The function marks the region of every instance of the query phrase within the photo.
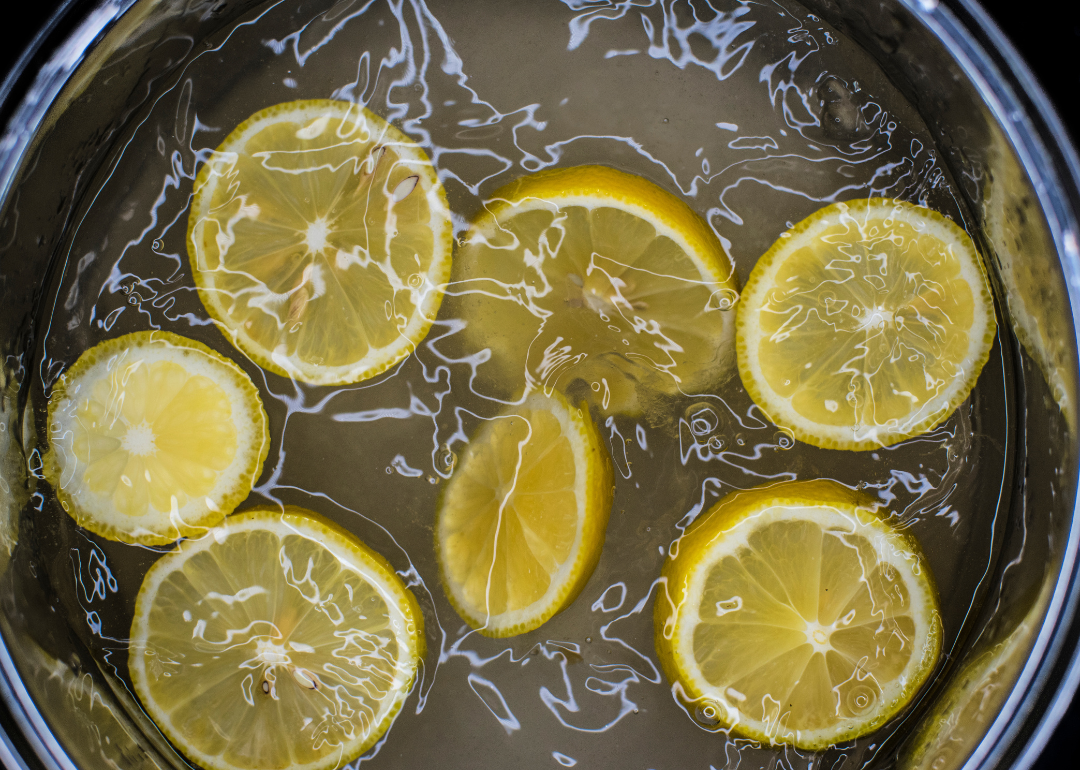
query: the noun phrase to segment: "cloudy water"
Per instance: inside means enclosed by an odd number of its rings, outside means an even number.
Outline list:
[[[693,2],[572,0],[512,3],[475,0],[303,2],[270,2],[206,41],[169,41],[188,62],[171,81],[154,83],[155,97],[120,141],[73,223],[52,286],[34,398],[41,408],[59,374],[96,343],[136,330],[163,329],[199,340],[238,362],[257,385],[270,420],[270,453],[247,505],[277,503],[309,507],[349,529],[390,562],[417,596],[426,624],[427,652],[414,690],[387,736],[358,762],[373,767],[473,768],[486,766],[672,768],[861,766],[887,757],[909,726],[906,716],[866,737],[821,754],[763,747],[731,735],[679,704],[660,669],[653,642],[653,604],[666,551],[693,519],[730,491],[778,480],[828,478],[872,494],[888,506],[890,522],[919,539],[941,592],[945,654],[962,639],[987,587],[1011,472],[1011,363],[997,343],[971,397],[933,432],[878,451],[843,452],[798,443],[763,417],[732,370],[715,393],[664,400],[639,417],[592,412],[614,465],[614,503],[599,564],[576,602],[535,631],[502,640],[481,637],[454,612],[440,585],[433,530],[439,500],[471,436],[505,406],[476,373],[482,362],[460,342],[460,320],[441,314],[413,355],[373,379],[342,387],[309,386],[262,370],[227,342],[199,301],[187,252],[188,215],[196,172],[235,127],[258,109],[297,99],[330,98],[361,103],[418,142],[431,159],[447,195],[458,239],[487,197],[505,183],[541,169],[599,163],[642,176],[678,196],[708,222],[731,256],[738,285],[783,231],[829,203],[873,196],[893,197],[930,206],[964,226],[964,217],[924,123],[857,46],[794,2]],[[42,500],[44,560],[72,624],[120,691],[128,688],[127,637],[142,576],[163,550],[112,542],[80,530],[52,498]]]

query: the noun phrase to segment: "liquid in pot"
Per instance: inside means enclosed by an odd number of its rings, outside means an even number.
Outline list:
[[[435,513],[469,443],[506,403],[488,387],[461,331],[462,319],[442,311],[413,354],[373,378],[345,386],[312,386],[265,371],[235,349],[214,324],[199,298],[188,255],[188,221],[196,175],[233,129],[258,109],[303,98],[360,102],[421,145],[445,189],[457,250],[490,195],[506,183],[545,169],[600,164],[648,179],[682,200],[706,221],[732,259],[738,286],[782,232],[829,203],[871,197],[897,198],[931,207],[964,226],[964,212],[922,119],[856,45],[797,4],[528,2],[515,8],[473,0],[415,2],[268,2],[189,51],[190,41],[170,41],[188,61],[169,82],[157,83],[148,109],[135,117],[72,224],[51,286],[34,395],[40,436],[48,436],[45,409],[56,379],[93,345],[127,333],[160,329],[197,340],[237,362],[255,384],[268,416],[270,447],[261,476],[240,511],[259,504],[310,508],[354,534],[388,561],[413,591],[424,618],[427,651],[415,684],[393,726],[362,759],[380,766],[596,765],[630,767],[812,766],[821,755],[792,748],[767,748],[719,728],[710,714],[688,709],[674,697],[655,650],[653,610],[665,557],[689,523],[729,492],[775,481],[829,479],[872,496],[888,507],[888,522],[919,541],[936,582],[943,620],[943,659],[962,642],[987,588],[1011,473],[1011,363],[997,342],[972,394],[947,420],[926,434],[870,452],[823,449],[798,441],[769,421],[747,394],[733,365],[713,392],[657,399],[636,415],[608,409],[580,384],[613,470],[613,502],[599,561],[577,599],[534,631],[500,640],[477,634],[456,612],[442,588],[434,546]],[[118,693],[132,692],[127,652],[135,600],[146,573],[168,547],[127,545],[82,530],[51,496],[42,501],[39,544],[62,609]],[[894,750],[908,726],[904,718],[830,751],[830,765],[862,766]]]

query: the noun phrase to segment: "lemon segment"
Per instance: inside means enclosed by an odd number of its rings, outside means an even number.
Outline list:
[[[464,452],[445,493],[436,522],[436,551],[444,587],[455,610],[474,628],[490,637],[507,637],[535,629],[571,603],[581,591],[598,562],[612,502],[612,473],[610,463],[587,411],[571,407],[558,393],[549,398],[537,393],[486,424]]]
[[[106,538],[130,543],[163,544],[202,532],[225,517],[247,496],[259,476],[269,448],[268,421],[256,388],[246,374],[234,363],[199,342],[161,331],[133,333],[101,343],[84,353],[53,388],[48,407],[50,446],[44,462],[45,473],[65,510],[82,526]]]
[[[969,394],[988,358],[996,332],[994,308],[983,266],[968,234],[935,211],[892,199],[869,199],[827,206],[783,234],[755,266],[743,292],[736,321],[739,373],[752,398],[778,426],[789,428],[799,440],[824,448],[866,450],[890,445],[933,429],[950,415]]]
[[[583,380],[596,405],[606,412],[638,411],[649,393],[695,393],[718,382],[730,367],[734,321],[729,312],[738,296],[731,261],[709,226],[682,201],[645,179],[599,165],[540,172],[502,187],[472,225],[458,256],[446,304],[447,314],[467,320],[465,333],[471,347],[491,349],[491,361],[479,368],[487,380],[513,392],[558,387],[564,390],[575,380]]]
[[[655,603],[656,646],[663,668],[679,695],[700,712],[741,735],[770,744],[790,744],[814,751],[874,731],[904,707],[931,673],[940,652],[941,624],[935,588],[915,541],[889,527],[874,511],[873,501],[830,481],[784,483],[729,495],[695,521],[672,548],[662,571],[666,587]]]
[[[233,516],[198,540],[185,541],[151,567],[139,591],[131,631],[129,667],[136,693],[160,730],[192,761],[209,770],[328,770],[349,762],[371,747],[388,729],[409,692],[424,652],[423,619],[415,599],[385,560],[354,537],[303,508],[261,508]]]
[[[347,101],[313,100],[281,104],[259,111],[235,129],[202,167],[196,180],[188,230],[188,250],[199,295],[208,311],[238,348],[268,371],[318,385],[345,384],[373,377],[406,357],[425,336],[436,315],[450,270],[452,233],[445,193],[426,154],[414,141],[366,109]]]

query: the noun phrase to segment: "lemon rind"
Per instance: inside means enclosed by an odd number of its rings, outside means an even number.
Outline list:
[[[444,548],[443,512],[451,500],[453,480],[444,493],[435,525],[435,549],[444,592],[455,611],[477,632],[491,638],[505,638],[535,630],[571,604],[584,588],[599,561],[611,508],[613,477],[611,464],[586,408],[573,408],[557,390],[548,397],[536,392],[525,399],[521,406],[508,410],[507,414],[515,414],[534,409],[550,411],[559,419],[563,434],[571,438],[577,473],[575,481],[579,525],[571,555],[552,579],[550,589],[532,605],[515,611],[493,615],[484,613],[464,600],[448,573]],[[471,447],[483,445],[485,438],[483,429],[466,450],[458,473],[464,471],[475,451]]]
[[[936,211],[893,199],[872,198],[830,205],[814,213],[783,234],[756,263],[743,289],[735,322],[736,352],[741,380],[751,398],[776,425],[790,429],[796,439],[820,448],[866,451],[889,446],[930,431],[948,419],[974,388],[980,372],[988,361],[996,334],[996,317],[985,269],[969,236],[959,226]],[[848,427],[822,425],[799,415],[784,398],[770,388],[754,353],[761,338],[760,328],[749,320],[752,313],[761,306],[785,257],[803,243],[811,241],[822,230],[835,225],[837,215],[846,212],[861,219],[880,213],[882,219],[899,216],[911,225],[927,225],[942,242],[956,247],[961,274],[973,291],[975,320],[970,330],[968,352],[960,363],[968,374],[951,382],[943,394],[934,397],[902,423],[862,427],[861,431]]]
[[[662,571],[663,586],[654,606],[655,643],[661,666],[679,699],[714,705],[721,725],[733,733],[772,746],[793,745],[798,748],[815,751],[871,733],[901,712],[929,677],[941,652],[942,627],[935,583],[917,541],[887,524],[879,515],[873,499],[830,481],[787,482],[729,494],[696,520],[672,548]],[[700,605],[703,583],[711,565],[720,557],[746,543],[744,535],[732,532],[749,519],[768,520],[762,509],[792,509],[830,510],[853,531],[867,536],[880,560],[899,566],[912,599],[911,617],[916,621],[916,636],[922,635],[922,653],[912,655],[903,673],[889,689],[883,688],[881,702],[868,717],[843,719],[834,728],[783,732],[777,727],[744,717],[731,697],[695,674],[697,667],[692,650],[693,619],[686,616]],[[786,520],[781,513],[774,519]]]
[[[51,434],[68,434],[61,415],[81,388],[93,386],[81,380],[102,366],[108,368],[114,359],[131,351],[145,350],[158,343],[179,350],[180,361],[167,355],[154,356],[160,360],[172,360],[182,364],[182,357],[192,354],[204,355],[211,368],[221,375],[212,381],[228,393],[232,408],[242,407],[243,415],[233,414],[234,425],[242,421],[251,427],[249,431],[237,430],[237,460],[247,458],[242,464],[230,466],[220,474],[218,482],[206,497],[213,498],[217,511],[203,505],[201,514],[194,508],[178,513],[176,522],[166,512],[156,515],[168,525],[148,526],[134,520],[128,529],[107,522],[113,508],[107,500],[92,506],[86,500],[87,494],[71,493],[71,475],[79,471],[79,460],[69,472],[67,456],[75,453],[60,449],[53,439],[43,459],[43,473],[55,492],[62,508],[82,527],[107,539],[131,544],[166,545],[181,537],[197,535],[220,522],[247,497],[259,477],[270,446],[268,419],[257,388],[245,372],[234,362],[202,343],[167,331],[155,330],[132,333],[105,341],[84,352],[55,385],[49,399],[47,419]],[[247,442],[240,440],[248,433],[252,434]],[[153,513],[139,519],[153,520]]]
[[[135,691],[147,712],[169,741],[190,758],[209,770],[250,770],[219,761],[193,747],[187,737],[170,722],[168,713],[151,697],[146,684],[145,645],[138,642],[147,638],[146,624],[153,598],[164,579],[187,560],[180,555],[203,551],[228,534],[248,530],[266,529],[266,522],[277,524],[288,531],[304,534],[328,549],[376,588],[385,601],[396,627],[395,637],[403,653],[396,662],[394,694],[368,732],[346,749],[328,754],[325,760],[303,764],[289,764],[290,770],[330,770],[353,760],[375,745],[389,729],[411,691],[426,650],[422,613],[415,597],[405,586],[387,561],[352,534],[311,511],[293,506],[282,508],[258,507],[230,517],[198,540],[185,540],[156,562],[147,573],[137,596],[130,636],[129,670]]]
[[[212,272],[199,268],[198,245],[203,240],[202,229],[216,185],[210,184],[214,166],[213,159],[203,164],[196,177],[187,231],[187,250],[199,297],[218,329],[234,346],[262,368],[279,375],[319,386],[351,384],[372,378],[386,371],[414,352],[435,321],[451,271],[453,240],[452,222],[445,192],[430,160],[418,144],[398,129],[370,111],[354,103],[327,99],[312,99],[277,104],[255,113],[233,130],[214,153],[215,158],[235,151],[226,148],[241,146],[259,130],[282,116],[298,119],[321,116],[331,112],[338,118],[364,122],[371,132],[387,139],[380,144],[393,148],[402,164],[407,165],[426,181],[425,193],[431,214],[429,222],[433,235],[434,253],[425,277],[422,299],[416,305],[408,324],[395,343],[386,348],[371,349],[360,361],[335,367],[306,363],[267,349],[230,321],[213,284]]]

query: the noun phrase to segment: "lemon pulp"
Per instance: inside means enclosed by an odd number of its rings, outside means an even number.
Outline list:
[[[220,521],[247,496],[259,475],[269,447],[267,419],[254,384],[236,364],[198,342],[165,331],[137,332],[101,343],[82,354],[55,386],[49,402],[50,449],[45,459],[45,472],[66,511],[83,527],[110,539],[148,544],[164,544],[202,531]]]
[[[869,199],[827,206],[785,233],[755,266],[743,292],[738,312],[737,345],[740,376],[752,398],[776,424],[790,429],[798,439],[821,447],[864,450],[890,445],[930,430],[945,420],[968,395],[989,355],[996,332],[993,304],[978,254],[966,232],[934,211],[891,199]]]
[[[785,483],[729,495],[695,521],[670,552],[662,571],[666,586],[655,604],[656,645],[669,680],[702,716],[732,728],[737,733],[771,744],[789,743],[812,751],[863,735],[881,726],[910,700],[930,674],[940,652],[940,617],[933,583],[914,541],[889,527],[874,511],[871,501],[831,481]]]
[[[198,174],[189,222],[188,247],[195,280],[204,305],[229,338],[258,364],[271,371],[315,384],[343,384],[370,378],[405,358],[423,338],[435,317],[450,268],[451,226],[444,192],[426,155],[411,139],[360,105],[332,100],[311,100],[280,104],[255,113],[229,135]]]
[[[473,347],[491,348],[491,359],[478,370],[492,387],[515,393],[538,388],[567,387],[582,380],[596,405],[608,412],[636,412],[656,393],[694,393],[718,383],[728,369],[734,320],[728,312],[738,296],[731,262],[713,231],[686,204],[656,185],[641,178],[599,165],[540,172],[498,189],[465,238],[448,293],[447,308],[467,322],[465,333]]]
[[[447,489],[436,519],[436,550],[445,589],[455,609],[472,626],[487,636],[506,637],[535,629],[572,602],[584,586],[599,560],[612,499],[611,467],[587,411],[572,407],[557,393],[550,398],[536,394],[487,423],[467,447]]]
[[[387,731],[410,689],[423,653],[423,620],[417,603],[387,562],[347,532],[305,510],[260,508],[230,517],[203,538],[187,541],[155,563],[147,574],[138,595],[131,632],[129,669],[136,692],[155,723],[192,761],[210,770],[328,770],[350,761],[372,746]]]

